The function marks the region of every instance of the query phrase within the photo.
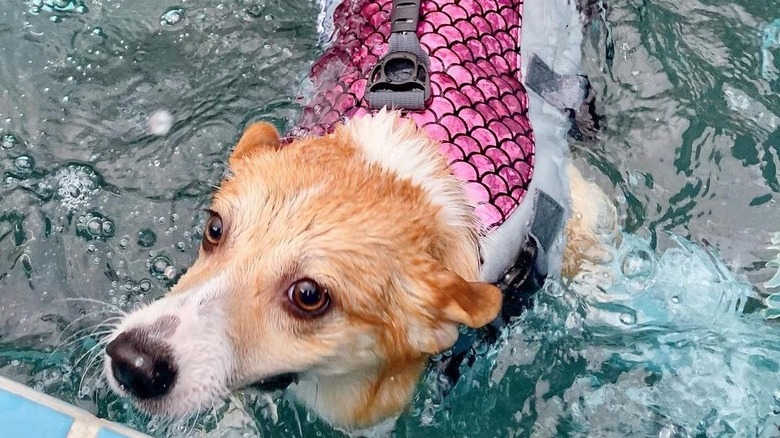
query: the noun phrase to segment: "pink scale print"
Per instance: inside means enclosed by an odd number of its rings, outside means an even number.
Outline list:
[[[449,159],[454,175],[466,181],[466,188],[485,232],[503,223],[525,197],[534,168],[534,138],[528,117],[528,101],[526,91],[520,81],[520,36],[523,0],[482,0],[478,1],[424,0],[417,32],[423,48],[431,58],[432,97],[425,110],[406,114],[432,137],[442,143],[441,152]],[[367,75],[387,50],[392,0],[345,0],[334,11],[334,43],[311,69],[311,77],[316,91],[293,132],[295,136],[326,134],[345,117],[356,117],[370,112],[364,97]]]

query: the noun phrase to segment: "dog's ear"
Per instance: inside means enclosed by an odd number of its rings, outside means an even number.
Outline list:
[[[463,324],[473,328],[479,328],[493,321],[501,310],[502,294],[498,288],[490,284],[482,282],[469,282],[435,262],[426,263],[428,269],[421,282],[418,298],[420,303],[428,308],[420,312],[428,316],[422,324],[422,329],[415,327],[415,333],[410,333],[410,340],[421,353],[436,354],[454,345],[458,337],[458,325]]]
[[[229,163],[231,167],[240,159],[248,156],[256,152],[266,150],[277,150],[280,146],[280,140],[279,133],[273,125],[265,122],[259,122],[251,125],[246,129],[230,156]]]

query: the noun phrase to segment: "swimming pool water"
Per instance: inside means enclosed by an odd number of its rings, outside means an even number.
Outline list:
[[[480,346],[475,361],[455,387],[444,391],[435,371],[428,374],[411,410],[394,426],[394,436],[663,436],[778,436],[780,331],[762,310],[764,297],[778,291],[771,262],[779,256],[773,233],[780,231],[777,206],[780,145],[780,13],[774,0],[589,1],[592,20],[585,31],[584,66],[593,86],[593,104],[602,130],[571,145],[577,165],[617,200],[625,235],[612,264],[584,273],[569,284],[552,284],[539,297],[537,306],[511,327],[497,344]],[[228,151],[246,122],[263,118],[283,129],[293,123],[305,98],[305,75],[318,53],[317,2],[294,0],[186,0],[163,4],[153,0],[18,0],[0,7],[0,373],[111,419],[157,435],[168,435],[165,425],[141,415],[108,391],[95,376],[94,348],[105,329],[95,325],[140,301],[159,297],[195,258],[209,195],[222,176]],[[214,414],[172,427],[179,435],[343,436],[282,396],[241,393]],[[169,111],[173,121],[165,136],[149,135],[146,119],[157,110]]]

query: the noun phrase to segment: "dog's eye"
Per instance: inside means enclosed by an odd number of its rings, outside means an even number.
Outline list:
[[[204,249],[209,250],[217,246],[220,242],[223,235],[223,227],[222,220],[219,214],[212,212],[211,215],[207,221],[205,226],[203,243]]]
[[[295,310],[307,317],[315,317],[323,314],[329,307],[331,300],[327,290],[311,279],[304,279],[296,282],[291,285],[288,291],[288,297]]]

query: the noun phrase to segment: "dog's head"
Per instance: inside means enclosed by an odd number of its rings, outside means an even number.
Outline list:
[[[459,323],[478,328],[492,320],[499,311],[501,297],[497,288],[477,281],[478,260],[477,237],[472,210],[458,181],[451,175],[435,144],[410,122],[401,121],[395,113],[383,113],[356,119],[326,137],[301,139],[282,147],[277,133],[269,124],[255,124],[246,131],[229,159],[231,173],[214,196],[198,259],[167,296],[128,315],[111,336],[104,366],[111,387],[154,415],[183,416],[211,406],[232,389],[284,375],[298,375],[297,394],[325,418],[346,426],[367,425],[399,412],[408,401],[428,357],[454,344]]]

